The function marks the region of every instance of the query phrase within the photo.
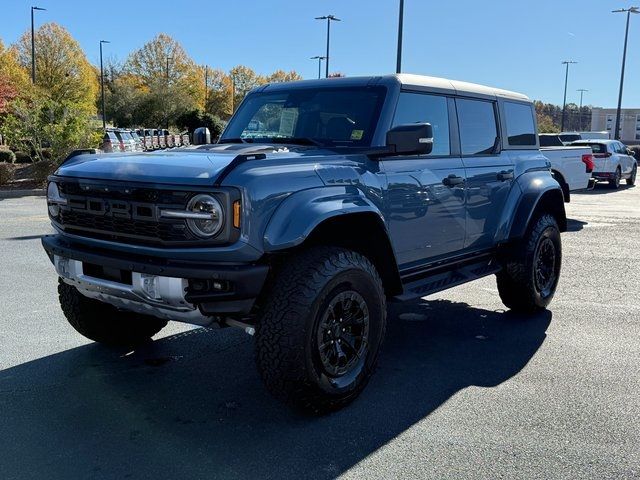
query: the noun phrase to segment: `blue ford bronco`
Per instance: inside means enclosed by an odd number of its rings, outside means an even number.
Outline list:
[[[99,343],[133,345],[150,339],[171,320],[206,326],[235,326],[255,335],[256,365],[269,391],[292,406],[316,413],[339,409],[359,395],[372,375],[385,332],[388,301],[409,301],[489,275],[496,275],[500,298],[509,309],[524,313],[546,308],[555,293],[561,266],[561,232],[567,229],[562,190],[551,175],[549,161],[540,153],[533,103],[522,94],[456,81],[405,74],[386,76],[305,81],[260,86],[247,95],[217,143],[155,153],[83,154],[68,158],[50,178],[47,195],[49,215],[56,233],[41,240],[59,276],[59,299],[66,318],[79,333]]]

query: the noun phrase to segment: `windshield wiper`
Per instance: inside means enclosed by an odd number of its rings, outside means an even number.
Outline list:
[[[229,138],[219,139],[218,143],[220,144],[229,143],[248,143],[252,142],[252,139],[247,139],[241,138],[237,137],[239,138]]]
[[[311,146],[323,146],[325,145],[321,142],[312,138],[306,137],[271,137],[273,138],[266,139],[268,142],[282,144],[291,144]]]

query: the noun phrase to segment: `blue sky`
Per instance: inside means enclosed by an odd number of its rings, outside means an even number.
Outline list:
[[[104,52],[121,59],[159,32],[168,33],[181,42],[195,61],[227,70],[236,64],[245,64],[264,74],[279,68],[296,70],[306,78],[317,77],[317,63],[308,57],[325,54],[325,24],[315,20],[315,16],[332,13],[344,21],[332,25],[331,71],[340,71],[349,76],[395,72],[395,59],[398,0],[241,0],[188,2],[160,0],[150,2],[75,0],[0,0],[0,39],[11,44],[29,27],[29,6],[36,5],[47,8],[47,12],[37,12],[36,25],[50,20],[64,25],[84,48],[90,61],[98,63],[98,40],[105,39],[113,41]],[[568,100],[578,102],[578,88],[586,88],[585,103],[608,107],[616,106],[625,17],[610,10],[630,6],[619,0],[513,0],[471,1],[405,0],[404,71],[470,81],[518,91],[537,99],[558,104],[562,102],[564,75],[562,60],[571,59],[580,62],[571,67]],[[640,14],[632,17],[623,107],[640,107]],[[145,17],[142,10],[150,10],[154,13]]]

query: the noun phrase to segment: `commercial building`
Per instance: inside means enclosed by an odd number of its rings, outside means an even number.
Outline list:
[[[621,110],[620,133],[620,138],[623,143],[632,144],[640,144],[640,108],[628,108]],[[611,138],[614,138],[614,134],[616,119],[616,108],[605,108],[593,107],[592,112],[591,131],[608,131]]]

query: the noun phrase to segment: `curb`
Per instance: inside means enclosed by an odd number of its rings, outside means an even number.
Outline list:
[[[5,199],[18,198],[28,196],[45,196],[47,192],[43,189],[31,189],[29,190],[0,190],[0,199]]]

